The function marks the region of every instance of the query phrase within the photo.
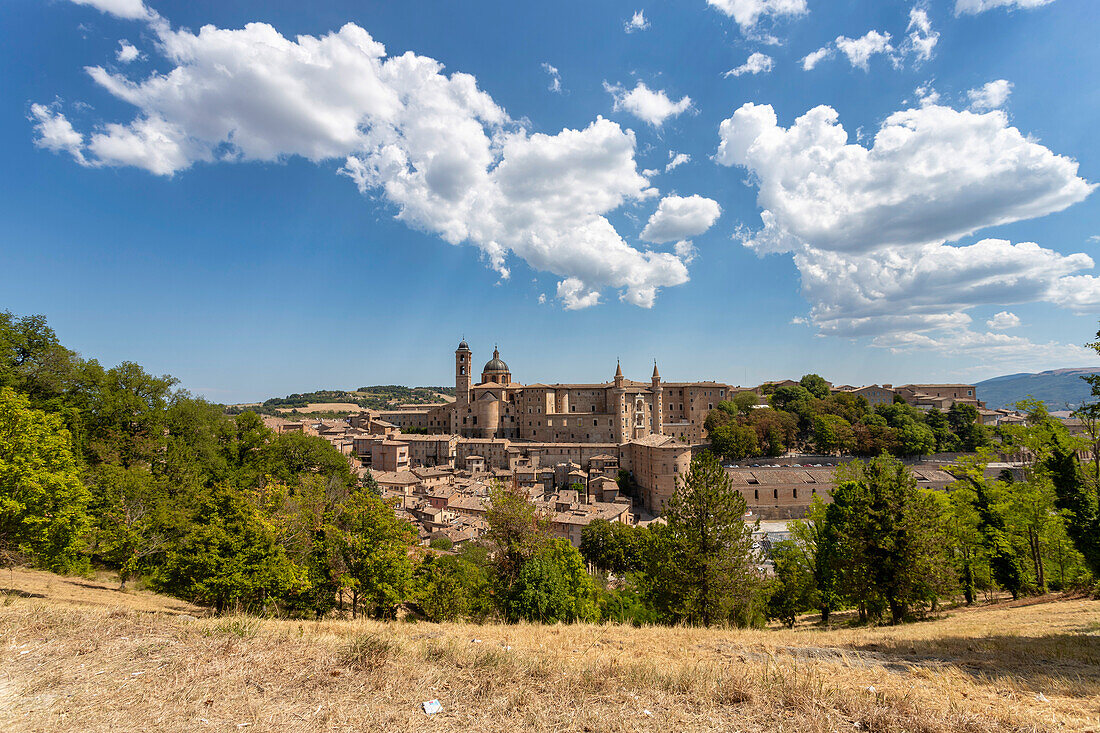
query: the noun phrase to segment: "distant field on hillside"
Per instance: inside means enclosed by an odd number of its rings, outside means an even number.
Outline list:
[[[326,415],[355,412],[363,409],[386,410],[407,404],[434,404],[453,400],[454,388],[437,386],[419,387],[407,387],[399,385],[364,386],[354,390],[320,390],[267,399],[261,403],[236,404],[227,406],[230,412],[249,410],[268,415],[277,415],[295,412],[299,414],[320,413]]]
[[[683,731],[994,731],[1098,730],[1100,710],[1100,601],[1047,598],[952,612],[947,618],[899,627],[747,631],[579,625],[567,626],[441,624],[351,620],[316,622],[180,616],[169,598],[164,609],[151,608],[146,594],[118,593],[107,584],[19,571],[4,574],[0,626],[4,663],[0,677],[0,729],[7,731],[147,731],[151,730],[342,731],[390,730]],[[443,710],[430,718],[419,707],[426,700],[439,700]],[[76,588],[92,594],[82,602]]]
[[[296,410],[301,413],[324,412],[356,412],[362,409],[358,404],[342,402],[327,402],[323,403],[311,403],[299,408],[277,408],[279,412],[284,413],[291,412]]]

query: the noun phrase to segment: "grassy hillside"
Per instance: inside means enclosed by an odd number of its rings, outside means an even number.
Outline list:
[[[976,383],[979,398],[991,409],[1010,407],[1019,401],[1031,396],[1044,401],[1050,410],[1075,409],[1090,398],[1090,386],[1079,377],[1082,375],[1100,373],[1100,368],[1077,368],[1053,370],[1037,373],[1022,373],[1002,376]]]
[[[181,616],[172,607],[150,613],[148,594],[119,592],[99,581],[86,603],[72,597],[83,580],[51,581],[43,574],[19,570],[0,584],[13,585],[0,604],[0,645],[5,656],[0,682],[0,728],[6,731],[78,731],[213,730],[238,731],[494,730],[967,731],[1097,730],[1100,707],[1100,601],[1051,599],[953,612],[948,618],[900,627],[823,631],[815,629],[752,631],[606,626],[487,626],[368,621],[312,622]],[[429,718],[419,704],[438,698],[443,711]]]

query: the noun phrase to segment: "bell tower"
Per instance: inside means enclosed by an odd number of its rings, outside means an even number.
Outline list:
[[[470,399],[471,377],[471,359],[472,353],[466,341],[463,338],[455,352],[455,378],[456,404],[468,404]]]
[[[661,383],[661,379],[655,359],[651,382],[652,401],[651,412],[651,432],[660,435],[663,431],[663,388]]]

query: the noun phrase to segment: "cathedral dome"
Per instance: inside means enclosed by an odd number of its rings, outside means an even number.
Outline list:
[[[506,373],[510,371],[506,363],[499,358],[499,351],[494,348],[493,358],[484,365],[483,372],[486,373]]]

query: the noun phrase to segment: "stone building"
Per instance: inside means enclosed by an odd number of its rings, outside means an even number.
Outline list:
[[[655,362],[649,382],[627,380],[618,364],[612,381],[589,384],[542,383],[524,384],[514,381],[510,369],[494,348],[493,357],[481,368],[480,379],[475,384],[473,354],[465,340],[455,350],[455,402],[419,410],[419,415],[384,413],[387,421],[426,429],[429,433],[450,433],[466,438],[505,439],[543,443],[600,443],[617,445],[651,435],[668,435],[691,443],[703,441],[705,416],[718,402],[727,399],[739,389],[719,382],[663,382]]]

